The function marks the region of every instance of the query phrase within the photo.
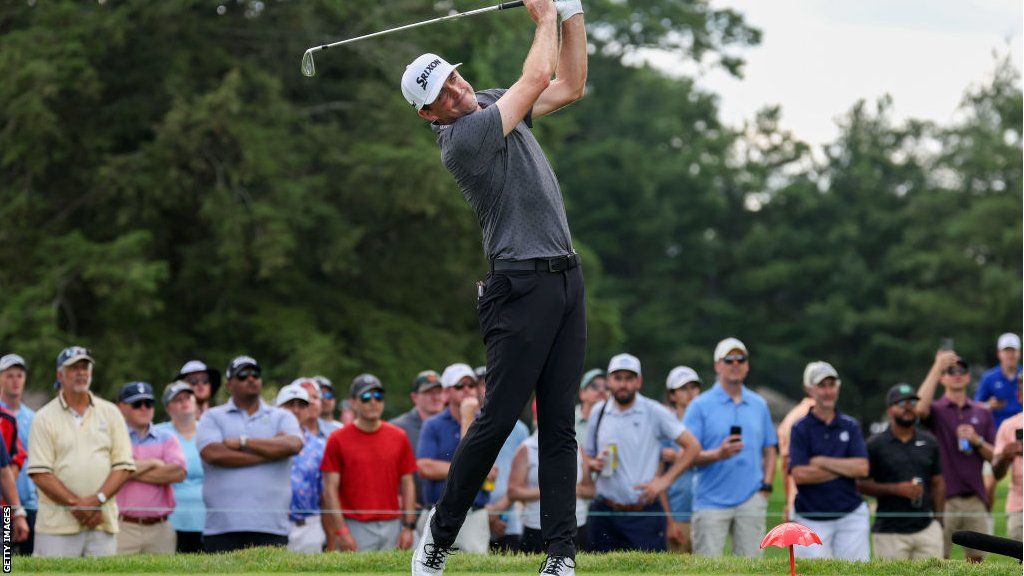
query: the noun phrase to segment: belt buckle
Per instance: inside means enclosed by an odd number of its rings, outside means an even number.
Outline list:
[[[553,258],[547,260],[548,271],[554,273],[565,271],[568,267],[568,257],[566,256],[559,257]]]

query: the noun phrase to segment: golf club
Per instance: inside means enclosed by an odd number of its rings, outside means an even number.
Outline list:
[[[515,0],[487,7],[449,15],[429,20],[389,29],[361,36],[336,42],[312,47],[306,50],[302,58],[301,71],[306,77],[313,77],[315,73],[315,67],[312,53],[319,51],[346,44],[387,34],[438,22],[460,18],[498,10],[504,10],[524,6],[523,0]]]

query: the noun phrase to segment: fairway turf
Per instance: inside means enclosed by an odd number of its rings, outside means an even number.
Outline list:
[[[332,553],[304,555],[277,549],[253,549],[229,554],[158,556],[127,556],[85,559],[62,559],[14,558],[14,572],[40,574],[200,574],[205,576],[219,574],[288,574],[405,575],[409,573],[410,552],[384,552],[353,554]],[[700,576],[717,575],[788,575],[788,559],[770,558],[759,560],[729,557],[723,558],[707,558],[659,553],[582,554],[577,558],[579,574]],[[874,561],[864,564],[828,560],[824,561],[798,561],[797,570],[805,576],[953,576],[1008,576],[1021,574],[1017,563],[969,565],[962,561]],[[471,574],[536,574],[543,559],[538,555],[489,556],[457,554],[450,561],[446,575]]]

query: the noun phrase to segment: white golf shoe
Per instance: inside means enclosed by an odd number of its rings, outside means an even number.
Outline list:
[[[567,576],[575,576],[575,564],[574,559],[566,556],[554,556],[548,555],[538,574],[544,575]]]
[[[411,565],[411,576],[439,576],[443,574],[447,558],[452,552],[452,546],[439,546],[434,543],[430,526],[435,510],[431,509],[427,517],[423,534],[419,543],[414,550]]]

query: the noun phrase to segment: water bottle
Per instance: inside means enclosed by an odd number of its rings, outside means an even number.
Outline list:
[[[966,454],[970,454],[973,452],[973,448],[968,439],[964,438],[960,438],[958,444],[960,452]]]
[[[924,492],[922,491],[921,495],[911,500],[911,505],[915,508],[919,508],[923,505],[923,500]],[[912,478],[912,482],[914,485],[921,486],[923,485],[923,479],[919,477]]]

